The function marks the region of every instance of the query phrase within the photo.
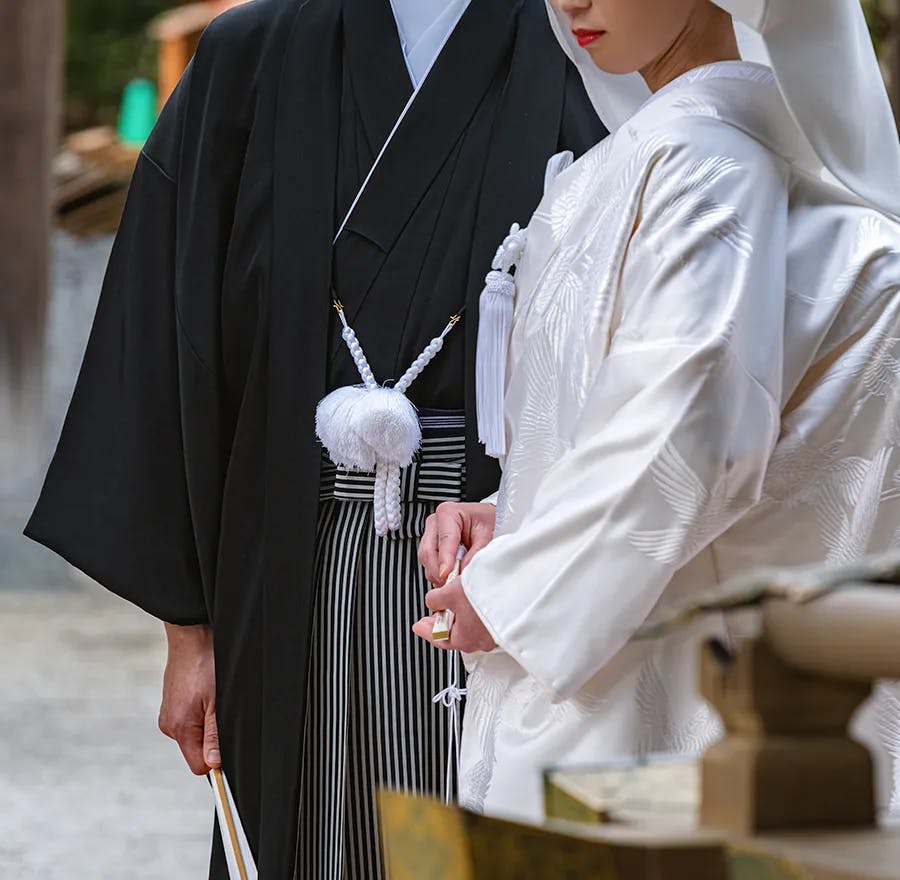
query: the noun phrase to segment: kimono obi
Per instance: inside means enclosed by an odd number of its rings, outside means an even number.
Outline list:
[[[463,500],[465,493],[466,464],[465,459],[465,413],[461,410],[420,409],[420,417],[423,439],[421,448],[412,464],[401,471],[401,499],[404,504],[419,502],[432,503]],[[375,472],[362,472],[337,467],[323,450],[322,473],[320,485],[320,500],[359,501],[372,502],[374,494]]]

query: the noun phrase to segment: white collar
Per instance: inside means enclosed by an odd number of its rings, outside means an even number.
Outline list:
[[[407,66],[414,87],[418,87],[469,4],[470,0],[390,0]]]

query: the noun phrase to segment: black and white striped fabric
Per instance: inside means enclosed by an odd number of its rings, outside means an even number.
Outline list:
[[[375,535],[372,511],[374,475],[344,472],[328,462],[323,471],[316,563],[317,601],[312,648],[302,777],[298,859],[295,880],[379,880],[382,876],[375,797],[379,786],[443,798],[447,761],[451,747],[449,710],[432,699],[449,684],[447,654],[435,651],[412,634],[411,625],[425,613],[424,597],[428,587],[416,556],[426,518],[441,501],[462,499],[466,472],[463,413],[422,412],[423,450],[403,476],[403,522],[400,530],[383,539]]]
[[[412,464],[401,473],[401,501],[407,504],[450,501],[457,501],[463,498],[465,463],[464,412],[420,411],[423,438],[421,450]],[[320,500],[365,501],[372,502],[374,495],[375,474],[353,471],[336,467],[323,450],[323,459]]]

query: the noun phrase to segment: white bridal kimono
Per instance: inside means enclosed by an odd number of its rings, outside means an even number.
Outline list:
[[[542,769],[561,763],[592,763],[641,751],[697,751],[717,733],[717,723],[696,692],[696,653],[700,637],[725,627],[715,619],[660,642],[627,644],[630,633],[655,610],[757,565],[846,560],[900,543],[900,231],[893,221],[856,201],[847,191],[797,169],[815,162],[793,124],[769,69],[743,62],[726,62],[693,70],[660,91],[612,136],[558,176],[529,224],[510,343],[506,404],[507,454],[499,499],[497,535],[463,573],[463,588],[500,648],[471,658],[461,764],[461,800],[471,808],[533,820],[542,817]]]

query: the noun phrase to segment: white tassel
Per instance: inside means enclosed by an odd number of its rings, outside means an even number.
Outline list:
[[[340,467],[365,471],[374,471],[377,459],[375,451],[367,441],[353,427],[358,421],[358,410],[370,392],[363,387],[357,386],[340,387],[328,395],[318,404],[316,415],[316,429],[317,435],[334,463]]]
[[[364,384],[338,388],[319,402],[316,414],[316,433],[336,466],[353,470],[375,472],[374,515],[376,533],[382,538],[402,525],[401,492],[401,469],[410,466],[421,446],[422,438],[421,427],[416,408],[405,395],[408,388],[442,349],[445,338],[461,318],[457,315],[452,317],[440,336],[434,338],[393,388],[378,386],[358,339],[346,319],[342,304],[334,302],[344,328],[342,335],[355,362]]]
[[[358,386],[337,388],[318,404],[316,419],[317,435],[327,450],[333,462],[340,467],[363,471],[373,471],[379,463],[405,468],[412,462],[421,444],[421,428],[416,409],[405,395],[391,388],[370,389]]]
[[[401,391],[392,388],[354,386],[337,388],[319,403],[316,415],[317,434],[333,462],[340,467],[361,471],[374,471],[376,475],[374,495],[374,519],[376,532],[380,538],[399,529],[401,524],[401,503],[400,499],[401,469],[411,464],[421,445],[421,427],[416,408]]]
[[[476,405],[479,441],[484,444],[487,455],[498,458],[506,454],[506,442],[504,416],[505,377],[509,337],[513,316],[516,290],[514,281],[510,275],[493,270],[486,278],[486,285],[480,299],[480,316],[477,343],[476,374]]]
[[[347,427],[372,449],[376,461],[403,467],[410,465],[421,445],[422,436],[420,424],[416,408],[403,393],[392,388],[377,388],[364,392],[362,401],[353,412],[353,420]]]
[[[521,259],[525,247],[527,231],[514,224],[494,258],[493,269],[486,277],[485,286],[480,298],[480,312],[476,361],[476,406],[479,441],[485,445],[486,455],[499,458],[506,454],[506,436],[504,416],[505,381],[509,341],[515,305],[516,286],[511,270]]]
[[[505,385],[509,340],[514,315],[516,288],[512,270],[522,259],[527,239],[527,231],[514,224],[496,254],[480,300],[480,316],[476,360],[476,406],[479,441],[484,444],[486,454],[499,459],[506,455],[507,447],[504,412]],[[558,176],[572,164],[574,157],[572,151],[563,151],[552,156],[546,166],[544,184],[545,195]]]

